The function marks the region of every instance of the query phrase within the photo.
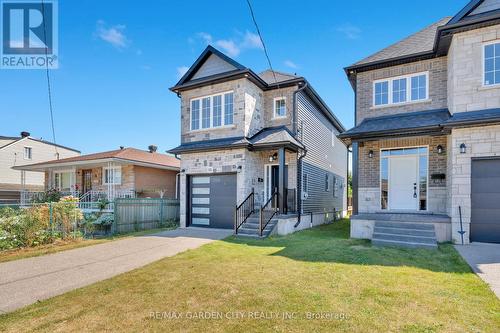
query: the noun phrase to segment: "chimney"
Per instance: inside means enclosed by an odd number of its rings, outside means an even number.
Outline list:
[[[20,134],[22,138],[29,137],[30,135],[30,133],[26,131],[22,131]]]
[[[156,152],[158,147],[155,145],[149,145],[148,148],[149,152],[152,153]]]

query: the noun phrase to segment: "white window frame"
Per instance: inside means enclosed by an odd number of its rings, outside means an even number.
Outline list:
[[[489,84],[485,84],[485,54],[486,56],[485,50],[487,46],[491,45],[500,44],[500,40],[496,39],[498,40],[491,41],[484,43],[483,42],[482,53],[482,60],[481,58],[482,64],[482,87],[487,88],[491,88],[500,87],[500,83]]]
[[[275,97],[273,100],[273,118],[275,119],[286,118],[287,116],[287,104],[286,97],[282,97]],[[276,112],[276,102],[283,100],[285,104],[284,107],[285,111],[284,115],[278,115]]]
[[[66,170],[61,170],[53,171],[52,178],[53,176],[53,187],[57,189],[59,191],[70,191],[74,188],[75,184],[75,170],[71,169],[64,169]],[[59,184],[56,183],[56,174],[59,174],[59,180],[63,179],[62,178],[62,174],[68,174],[71,176],[69,177],[70,181],[69,188],[62,188],[58,186]]]
[[[373,81],[372,86],[372,108],[381,108],[391,106],[410,104],[419,103],[425,102],[430,100],[429,83],[429,72],[428,71],[424,72],[421,72],[381,79]],[[411,79],[417,76],[421,76],[425,74],[426,80],[426,95],[424,99],[420,99],[414,100],[411,99]],[[393,102],[393,81],[401,79],[406,79],[406,101],[402,102]],[[375,102],[375,85],[382,82],[388,82],[388,103],[376,105]],[[484,57],[483,59],[483,66],[484,64]],[[483,74],[484,76],[484,69]]]
[[[189,127],[191,132],[200,131],[204,131],[212,129],[217,129],[230,127],[234,126],[234,90],[229,90],[231,91],[226,91],[209,95],[202,96],[190,99],[189,102],[190,112]],[[225,113],[225,95],[232,93],[233,95],[233,123],[229,124],[226,124]],[[214,105],[213,101],[215,96],[221,96],[221,125],[215,126],[214,121]],[[210,119],[210,126],[203,128],[203,101],[206,97],[210,99],[210,109],[209,113]],[[198,100],[200,105],[199,109],[198,128],[193,130],[193,115],[192,102]]]
[[[32,147],[30,146],[24,146],[23,151],[23,156],[24,160],[32,160]],[[27,158],[26,152],[29,151],[29,155]]]
[[[111,167],[103,167],[102,178],[102,184],[105,185],[121,185],[122,183],[122,170],[121,166],[113,166]],[[119,182],[115,182],[114,183],[115,177],[113,174],[113,182],[111,183],[106,182],[106,171],[111,169],[116,170],[114,169],[120,170],[120,177]]]

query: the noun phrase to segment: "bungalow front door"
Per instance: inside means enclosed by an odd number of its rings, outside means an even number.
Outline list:
[[[418,168],[418,156],[403,156],[391,157],[389,160],[389,201],[390,209],[399,210],[417,210],[418,208],[417,172]]]
[[[82,194],[84,194],[91,190],[92,190],[92,170],[83,170],[82,173]]]
[[[272,194],[279,186],[278,182],[279,178],[279,165],[265,165],[265,201],[266,201],[270,198]],[[285,190],[288,185],[288,165],[285,165]],[[272,204],[274,209],[275,203]]]

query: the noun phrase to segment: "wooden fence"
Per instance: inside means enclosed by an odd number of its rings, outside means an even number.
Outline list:
[[[112,233],[122,233],[145,230],[163,227],[168,225],[177,224],[179,220],[180,207],[179,200],[173,199],[147,198],[121,198],[115,200],[115,205],[114,209],[115,217]]]

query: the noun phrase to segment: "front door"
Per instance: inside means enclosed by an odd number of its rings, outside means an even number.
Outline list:
[[[402,156],[400,157],[392,157],[389,161],[389,201],[390,209],[399,210],[418,210],[418,204],[417,179],[418,161],[417,156]]]
[[[265,201],[269,200],[273,192],[278,189],[279,185],[278,181],[279,179],[279,165],[266,165],[265,168],[266,179],[265,180]],[[285,165],[285,189],[287,188],[288,184],[287,185],[288,179],[288,167],[289,166]],[[273,209],[275,205],[273,201]]]
[[[82,173],[82,194],[84,194],[91,190],[92,190],[92,170],[83,170]]]

